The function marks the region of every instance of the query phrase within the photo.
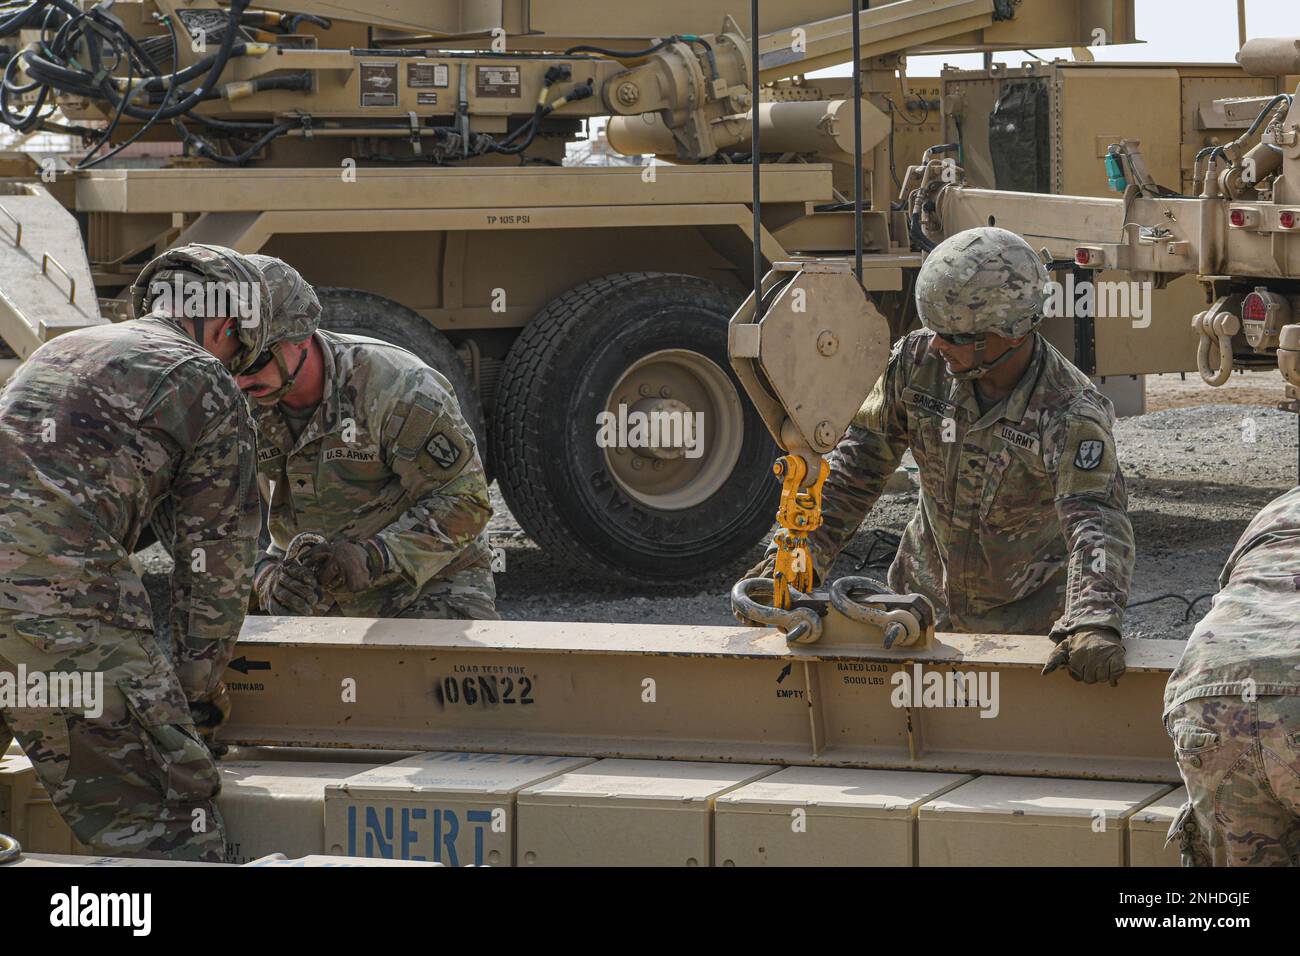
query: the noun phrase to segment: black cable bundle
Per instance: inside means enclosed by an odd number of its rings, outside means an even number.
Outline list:
[[[39,42],[8,61],[0,79],[0,120],[20,133],[40,129],[98,137],[76,168],[83,169],[98,165],[132,144],[161,121],[172,120],[187,148],[220,162],[244,163],[276,136],[302,123],[301,119],[273,123],[232,123],[205,118],[191,113],[196,105],[219,96],[216,86],[225,67],[232,57],[245,55],[248,45],[240,41],[240,21],[252,0],[232,0],[225,28],[212,32],[220,41],[216,51],[182,70],[163,74],[155,57],[162,39],[168,44],[172,65],[179,59],[176,25],[169,15],[162,18],[169,36],[144,43],[133,37],[103,2],[83,11],[69,0],[33,0],[0,21],[0,39],[37,27],[42,32]],[[48,122],[54,108],[43,112],[52,93],[79,96],[108,104],[114,114],[103,131]],[[187,116],[225,137],[255,137],[254,144],[233,157],[223,155],[207,141],[189,132],[180,119]],[[255,89],[306,89],[310,78],[302,76],[273,77],[255,81]],[[101,156],[94,158],[112,138],[124,117],[144,122],[132,136]],[[36,93],[35,101],[22,113],[15,106],[15,98]],[[26,71],[29,82],[16,82],[19,65]],[[116,75],[125,67],[125,80]]]

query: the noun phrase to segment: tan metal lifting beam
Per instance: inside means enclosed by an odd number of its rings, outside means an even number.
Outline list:
[[[1161,720],[1162,688],[1183,647],[1182,641],[1127,640],[1128,671],[1117,687],[1086,685],[1039,673],[1052,645],[1046,637],[939,634],[929,651],[890,651],[849,646],[790,646],[775,629],[732,627],[249,617],[227,676],[234,712],[218,739],[233,744],[564,754],[953,771],[1176,782],[1179,777]]]

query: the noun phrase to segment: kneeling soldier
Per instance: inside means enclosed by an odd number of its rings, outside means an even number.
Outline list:
[[[917,511],[907,527],[887,579],[892,590],[924,594],[938,611],[938,629],[966,632],[1048,634],[1058,643],[1043,672],[1065,666],[1076,681],[1115,683],[1125,670],[1121,628],[1134,559],[1134,543],[1112,431],[1113,410],[1089,380],[1036,331],[1044,316],[1047,271],[1026,241],[1001,228],[982,227],[955,234],[929,252],[916,281],[916,303],[923,328],[897,342],[885,371],[829,458],[823,494],[824,523],[810,537],[817,578],[823,578],[876,501],[909,447],[918,466],[921,489]],[[771,576],[774,558],[770,555],[746,576]]]
[[[293,268],[276,258],[252,255],[270,284],[273,304],[267,348],[238,381],[256,405],[253,414],[258,436],[259,482],[268,511],[271,545],[255,571],[255,588],[264,611],[275,614],[480,619],[497,619],[486,526],[492,512],[482,463],[448,380],[408,351],[374,339],[317,330],[321,308],[314,291]],[[325,539],[299,553],[293,539],[304,533]]]

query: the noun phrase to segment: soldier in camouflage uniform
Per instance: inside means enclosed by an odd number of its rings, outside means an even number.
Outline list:
[[[225,856],[222,826],[214,802],[221,778],[196,730],[214,729],[228,710],[221,679],[248,605],[258,526],[253,429],[233,374],[261,352],[267,331],[261,315],[268,291],[256,267],[227,248],[191,245],[170,252],[148,265],[134,287],[137,319],[67,333],[36,349],[0,393],[0,492],[6,503],[0,519],[0,669],[20,674],[82,673],[91,683],[102,678],[101,714],[67,700],[0,709],[0,753],[15,735],[57,808],[79,840],[100,854],[220,862]],[[147,591],[129,559],[150,519],[175,558],[170,619],[174,668],[156,643]]]
[[[267,507],[271,545],[257,567],[254,585],[263,609],[275,614],[478,619],[497,619],[486,526],[492,512],[482,463],[448,380],[406,350],[378,340],[317,330],[320,308],[315,292],[291,267],[276,258],[253,256],[270,284],[273,306],[267,350],[238,382],[256,405],[253,414],[258,436],[259,482]],[[289,552],[294,538],[305,532],[326,538],[297,556]]]
[[[1249,524],[1226,563],[1212,610],[1198,623],[1166,687],[1164,717],[1190,798],[1170,828],[1169,840],[1179,839],[1184,865],[1300,865],[1300,487],[1271,501]]]
[[[1034,330],[1043,317],[1047,272],[1024,239],[992,227],[967,230],[944,241],[929,254],[917,278],[918,313],[925,327],[897,342],[885,371],[828,461],[830,470],[823,491],[823,524],[811,537],[815,573],[820,581],[873,505],[909,447],[919,468],[921,488],[918,510],[906,529],[887,580],[893,590],[923,594],[935,605],[940,630],[1000,633],[1048,633],[1058,644],[1044,672],[1065,664],[1075,680],[1115,682],[1124,671],[1121,625],[1134,559],[1134,543],[1111,428],[1114,418],[1111,405],[1074,366]],[[771,575],[771,554],[748,575]]]

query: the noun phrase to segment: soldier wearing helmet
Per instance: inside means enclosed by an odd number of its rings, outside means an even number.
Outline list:
[[[1113,409],[1089,380],[1035,330],[1043,315],[1047,272],[1025,240],[1005,230],[990,227],[968,230],[946,239],[929,254],[916,279],[916,299],[923,328],[898,341],[885,371],[828,461],[830,472],[823,489],[823,524],[812,537],[815,572],[822,578],[875,502],[909,447],[919,469],[921,488],[918,510],[906,529],[887,581],[894,590],[924,594],[935,605],[940,629],[970,632],[1049,634],[1058,644],[1043,673],[1064,665],[1078,681],[1116,681],[1125,669],[1120,629],[1134,560],[1134,542],[1112,434]],[[770,557],[749,575],[769,573]]]
[[[189,244],[157,258],[145,268],[132,291],[139,318],[66,333],[37,348],[0,392],[0,493],[7,501],[0,525],[0,668],[32,675],[79,675],[80,693],[31,698],[0,710],[0,753],[16,736],[59,812],[80,841],[99,854],[221,862],[226,854],[216,798],[219,773],[198,734],[210,733],[229,710],[221,680],[248,605],[258,528],[253,429],[232,372],[242,370],[265,347],[267,287],[256,267],[231,249]],[[170,615],[171,654],[159,651],[147,591],[130,559],[148,523],[175,557]]]
[[[495,594],[485,527],[492,513],[483,465],[449,382],[407,350],[374,339],[317,330],[321,309],[314,291],[291,266],[273,257],[251,256],[267,278],[273,304],[267,346],[237,381],[252,401],[259,444],[259,483],[267,504],[271,545],[256,567],[255,588],[263,609],[274,614],[339,614],[348,616],[496,619]]]

